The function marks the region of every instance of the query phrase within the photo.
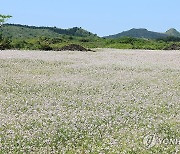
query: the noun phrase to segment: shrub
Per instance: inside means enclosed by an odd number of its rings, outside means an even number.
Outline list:
[[[7,38],[2,38],[1,36],[0,45],[0,50],[10,49],[11,47],[11,43],[10,45],[11,41],[11,40]]]
[[[47,50],[45,51],[53,50],[53,48],[48,44],[43,43],[42,45],[41,43],[39,49],[42,50]]]

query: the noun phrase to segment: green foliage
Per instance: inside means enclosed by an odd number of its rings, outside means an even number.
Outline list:
[[[11,48],[11,44],[10,46],[11,40],[10,39],[4,38],[3,37],[2,33],[0,33],[0,50],[9,49]],[[4,23],[10,18],[13,16],[8,15],[4,15],[0,14],[0,29]]]
[[[48,51],[49,50],[53,50],[53,49],[49,44],[45,43],[41,43],[39,48],[40,50],[44,50]]]
[[[167,30],[165,34],[167,34],[169,36],[176,37],[180,37],[180,31],[179,33],[176,29],[172,28],[168,30],[168,32]]]
[[[4,15],[0,14],[0,25],[3,25],[7,19],[11,18],[13,16],[8,15]]]
[[[126,31],[123,32],[118,34],[108,36],[105,38],[119,38],[127,36],[126,37],[142,38],[151,39],[155,39],[165,37],[169,36],[168,35],[161,33],[149,31],[146,29],[134,29],[133,27],[133,29]]]
[[[11,37],[15,39],[20,39],[18,38],[25,39],[39,37],[56,37],[60,36],[56,33],[47,29],[37,29],[20,26],[16,26],[10,25],[5,24],[1,29],[2,33],[3,36],[7,37]]]
[[[11,40],[6,38],[2,38],[1,36],[0,43],[0,50],[3,50],[12,48],[11,43],[10,45],[11,41]]]
[[[170,37],[162,38],[157,39],[157,41],[171,42],[180,42],[180,38],[179,37],[169,36]]]
[[[73,36],[80,37],[92,37],[90,38],[98,37],[93,34],[81,28],[76,27],[68,29],[62,29],[54,27],[39,27],[23,25],[11,24],[5,24],[1,29],[3,36],[15,38],[27,38],[42,37],[46,37],[55,38],[59,37],[63,35],[67,35],[71,37]]]
[[[54,38],[46,37],[33,38],[23,39],[22,38],[16,39],[10,38],[12,39],[1,39],[0,43],[1,47],[1,49],[7,49],[11,48],[15,49],[36,50],[55,50],[69,44],[77,44],[82,46],[86,48],[108,48],[127,49],[136,49],[157,50],[162,50],[167,47],[171,46],[173,42],[173,44],[179,44],[179,42],[173,41],[168,41],[162,39],[160,40],[149,40],[125,37],[117,39],[112,39],[94,38],[94,39],[78,37],[68,36],[62,35],[64,36]]]
[[[172,42],[176,44],[180,43],[180,38],[170,37],[166,37],[159,39],[149,39],[139,38],[125,37],[121,37],[116,39],[100,38],[91,33],[86,31],[81,28],[76,27],[74,28],[65,30],[54,27],[36,27],[32,26],[12,25],[7,24],[2,27],[1,28],[2,32],[2,37],[0,34],[0,41],[1,49],[7,49],[11,48],[15,49],[36,50],[56,50],[66,45],[73,44],[77,44],[82,46],[86,48],[106,48],[129,49],[139,49],[158,50],[162,50],[172,45]],[[3,37],[7,39],[2,38],[3,35]]]
[[[167,43],[163,42],[165,41],[160,41],[152,40],[142,39],[126,37],[121,37],[123,38],[115,39],[107,39],[106,44],[105,48],[106,47],[110,48],[127,49],[141,49],[158,50],[162,50]]]

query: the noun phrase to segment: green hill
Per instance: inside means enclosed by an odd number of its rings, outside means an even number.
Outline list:
[[[176,29],[172,28],[165,32],[166,35],[176,37],[180,37],[180,31],[179,33]]]
[[[142,29],[137,29],[133,28],[133,29],[126,31],[123,32],[118,34],[107,36],[105,37],[108,38],[113,38],[128,37],[139,38],[154,39],[160,38],[167,37],[167,35],[162,33],[155,32],[149,31],[146,29],[140,28]]]
[[[81,28],[76,27],[68,29],[62,29],[54,27],[39,27],[23,25],[13,24],[6,24],[1,27],[1,32],[4,37],[19,38],[29,38],[40,37],[44,36],[45,37],[49,37],[54,38],[59,36],[62,35],[76,36],[81,37],[95,37],[96,35]]]
[[[64,35],[69,36],[82,37],[97,38],[97,35],[90,32],[81,28],[77,27],[75,27],[67,29],[63,29],[55,27],[41,27],[31,26],[16,24],[6,24],[1,27],[0,26],[1,33],[3,36],[4,37],[25,39],[39,37],[44,37],[55,38]],[[133,28],[133,29],[120,33],[113,35],[106,36],[103,38],[108,38],[112,39],[116,38],[127,37],[139,38],[152,39],[165,38],[169,36],[176,37],[180,37],[180,33],[175,29],[172,28],[164,33],[149,31],[146,29],[140,28],[142,29],[137,29]]]

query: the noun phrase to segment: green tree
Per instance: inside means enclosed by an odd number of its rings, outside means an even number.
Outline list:
[[[0,14],[0,26],[2,26],[8,19],[12,17],[13,16],[8,15],[4,15]]]
[[[8,39],[6,39],[2,37],[2,34],[0,30],[0,50],[8,49],[11,48],[10,42],[12,42]],[[0,27],[2,27],[2,26],[8,19],[12,17],[13,16],[8,15],[4,15],[0,14]]]

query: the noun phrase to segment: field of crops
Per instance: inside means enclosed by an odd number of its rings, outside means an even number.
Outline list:
[[[9,153],[82,153],[131,153],[129,154],[138,153],[165,153],[179,153],[180,147],[180,51],[153,51],[102,49],[97,49],[97,52],[79,52],[65,51],[61,52],[45,51],[0,51],[0,154]]]

